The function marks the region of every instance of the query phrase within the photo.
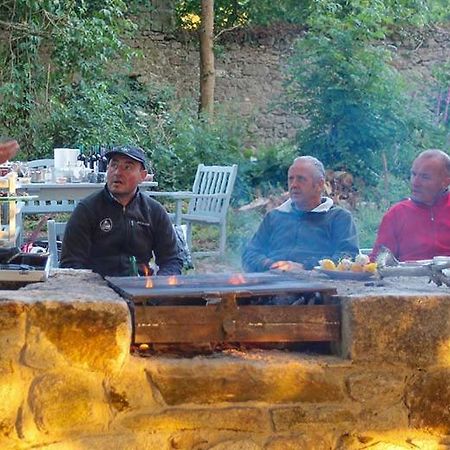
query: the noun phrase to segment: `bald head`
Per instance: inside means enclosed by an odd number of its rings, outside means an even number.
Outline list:
[[[439,165],[446,174],[450,176],[450,156],[446,153],[441,150],[437,149],[428,149],[419,154],[415,160],[422,159],[426,160],[435,159]]]
[[[317,207],[321,202],[321,195],[323,190],[325,178],[325,172],[322,162],[311,156],[302,156],[295,159],[288,171],[288,186],[291,200],[299,210],[311,210]]]
[[[416,201],[431,206],[446,192],[450,182],[450,157],[443,151],[436,149],[431,149],[423,152],[414,160],[411,171],[411,198]]]

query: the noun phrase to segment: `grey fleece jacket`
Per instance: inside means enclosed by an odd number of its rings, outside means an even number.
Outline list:
[[[359,249],[356,227],[350,212],[333,204],[332,199],[324,197],[320,205],[311,211],[301,211],[295,208],[291,200],[289,200],[279,207],[269,212],[264,218],[257,231],[244,250],[242,256],[242,264],[245,271],[250,272],[260,272],[268,270],[275,261],[285,260],[302,263],[306,269],[311,269],[318,264],[319,259],[330,258],[336,261],[344,256],[354,257],[358,253]]]

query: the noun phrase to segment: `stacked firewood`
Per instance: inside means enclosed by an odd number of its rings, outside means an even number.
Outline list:
[[[344,171],[338,171],[326,170],[326,178],[324,190],[325,195],[333,199],[334,203],[351,210],[355,209],[358,199],[358,193],[354,183],[354,179],[351,173]]]

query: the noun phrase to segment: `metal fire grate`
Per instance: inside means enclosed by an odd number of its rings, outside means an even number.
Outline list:
[[[340,308],[332,297],[336,292],[335,287],[295,279],[287,275],[259,274],[208,274],[196,276],[116,277],[106,277],[107,283],[122,296],[133,303],[135,311],[135,343],[167,344],[182,343],[200,344],[204,343],[287,342],[327,342],[338,341],[340,337]]]

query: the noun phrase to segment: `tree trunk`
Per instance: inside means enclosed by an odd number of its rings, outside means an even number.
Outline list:
[[[199,30],[200,54],[200,90],[199,113],[206,113],[212,116],[214,111],[214,99],[215,77],[213,44],[214,32],[214,0],[201,0],[201,26]]]

